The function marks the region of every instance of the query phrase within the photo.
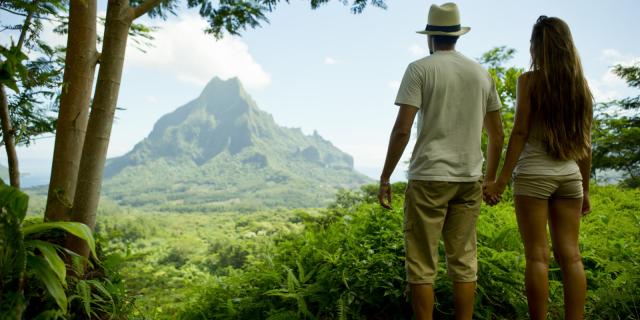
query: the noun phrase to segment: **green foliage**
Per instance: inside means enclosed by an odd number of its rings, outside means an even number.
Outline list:
[[[482,64],[487,68],[493,79],[501,102],[503,107],[500,111],[505,135],[505,144],[506,146],[513,127],[515,113],[516,101],[517,81],[519,77],[524,71],[524,69],[512,66],[508,67],[504,65],[514,57],[516,50],[502,46],[493,48],[482,55],[477,61]],[[486,133],[482,136],[482,150],[486,150],[488,141]],[[502,164],[507,149],[503,147],[503,153],[501,159]]]
[[[336,203],[322,213],[306,214],[298,211],[295,215],[305,226],[301,232],[272,237],[258,243],[246,241],[243,246],[254,248],[243,266],[215,276],[197,286],[199,297],[183,308],[182,318],[187,319],[393,319],[410,318],[411,309],[405,290],[402,226],[402,183],[394,186],[394,210],[381,210],[375,199],[375,186],[366,186],[360,192],[346,191],[340,194]],[[637,304],[640,298],[640,250],[638,229],[640,225],[640,195],[637,190],[592,186],[593,213],[583,219],[580,242],[588,283],[587,319],[639,319],[640,313]],[[524,255],[514,215],[511,195],[507,192],[502,203],[495,207],[482,207],[478,225],[478,250],[479,276],[474,319],[521,319],[527,317],[527,306],[524,291]],[[436,318],[451,318],[453,313],[452,283],[447,279],[444,252],[441,247],[436,294]],[[563,313],[561,278],[558,264],[552,260],[550,270],[550,319],[561,318]]]
[[[131,312],[132,304],[127,297],[122,283],[114,269],[113,257],[101,256],[105,263],[103,267],[100,263],[99,254],[91,231],[86,225],[73,222],[43,222],[31,220],[24,221],[28,205],[28,196],[17,189],[7,186],[0,181],[0,313],[3,319],[69,319],[122,318]],[[63,257],[68,258],[77,265],[82,265],[81,257],[57,244],[64,233],[72,234],[88,242],[92,255],[92,259],[87,274],[90,278],[69,277]],[[95,276],[102,274],[102,278]]]
[[[54,229],[61,229],[82,239],[88,242],[92,253],[95,258],[95,246],[93,237],[89,228],[84,224],[73,222],[49,222],[45,223],[37,223],[24,226],[22,229],[27,257],[26,271],[35,278],[40,280],[45,286],[48,293],[55,301],[60,310],[65,314],[67,313],[68,302],[65,288],[67,287],[66,270],[65,264],[58,252],[64,252],[75,259],[81,259],[78,255],[64,249],[60,246],[50,242],[39,240],[42,235]]]
[[[238,35],[248,28],[253,28],[260,27],[262,22],[269,22],[266,14],[273,11],[281,1],[279,0],[267,0],[245,1],[223,0],[214,2],[207,0],[186,0],[188,8],[197,8],[201,17],[208,21],[209,26],[205,31],[213,35],[217,38],[221,38],[226,33],[233,35]],[[152,17],[159,17],[165,19],[171,14],[175,14],[178,6],[178,1],[162,1],[159,6],[154,7],[148,14]],[[363,12],[367,5],[382,8],[386,8],[385,0],[353,0],[350,8],[352,13],[357,14]],[[311,9],[316,9],[330,0],[310,0]],[[144,1],[141,0],[132,0],[131,5],[138,5]],[[350,1],[344,0],[340,0],[343,4],[348,5]],[[287,3],[290,1],[286,0],[283,2]]]
[[[22,221],[25,217],[28,204],[28,197],[17,189],[8,186],[0,180],[0,297],[0,314],[13,314],[8,318],[19,319],[25,307],[24,286],[25,271],[27,263],[27,256],[21,228]]]
[[[46,222],[29,225],[23,228],[23,233],[25,238],[35,234],[41,233],[53,229],[61,229],[81,239],[85,240],[88,244],[92,254],[95,258],[95,242],[93,238],[92,233],[89,227],[81,223],[57,221],[58,222]]]
[[[17,83],[16,75],[23,77],[27,77],[27,72],[25,67],[22,62],[28,58],[13,42],[9,48],[0,45],[0,55],[2,55],[3,59],[0,63],[0,83],[17,92],[19,91]]]
[[[109,315],[113,318],[127,318],[129,313],[131,313],[132,308],[125,305],[131,302],[123,301],[117,301],[118,298],[124,296],[123,287],[114,284],[108,279],[99,280],[97,279],[82,279],[76,281],[74,285],[72,286],[74,290],[69,297],[70,304],[74,307],[74,314],[76,318],[95,319],[99,319],[105,315]]]
[[[23,227],[22,222],[26,215],[28,204],[28,196],[17,189],[7,186],[0,182],[0,206],[2,210],[2,222],[3,228],[2,243],[3,253],[0,270],[3,270],[2,288],[7,288],[6,292],[10,298],[3,301],[1,310],[18,310],[15,319],[19,319],[28,299],[24,295],[24,283],[30,278],[34,278],[40,281],[45,287],[50,296],[54,299],[62,312],[67,313],[67,298],[63,288],[66,284],[66,269],[61,257],[56,253],[61,248],[55,244],[33,238],[39,234],[52,228],[71,229],[81,229],[78,223],[62,222],[55,226],[44,223],[33,224]],[[92,239],[90,232],[88,237],[81,235],[83,239]]]
[[[640,239],[640,189],[624,190],[616,186],[599,187],[596,192],[591,194],[591,200],[593,211],[588,218],[587,223],[582,224],[580,237],[581,251],[587,274],[588,289],[587,319],[611,319],[614,314],[623,319],[640,319],[640,308],[638,304],[640,300],[640,292],[636,289],[640,287]]]
[[[187,213],[146,212],[122,208],[120,212],[108,212],[101,216],[96,227],[99,241],[105,243],[105,255],[118,256],[122,261],[121,275],[129,295],[136,296],[136,308],[132,309],[130,316],[154,319],[174,319],[178,317],[178,311],[197,296],[197,292],[207,283],[216,281],[216,277],[224,277],[233,274],[260,255],[262,249],[273,244],[271,238],[298,233],[302,226],[290,211],[278,211],[243,213],[222,212],[214,214]],[[314,215],[313,211],[306,211],[310,215]]]
[[[493,79],[501,102],[505,108],[513,110],[515,106],[516,98],[517,81],[520,74],[524,72],[524,69],[515,67],[506,67],[505,64],[513,58],[516,52],[514,48],[500,47],[496,47],[483,54],[478,60],[482,64],[487,68]]]
[[[622,183],[630,187],[640,187],[640,96],[627,98],[599,104],[596,109],[597,113],[594,118],[593,143],[593,161],[592,172],[596,173],[596,170],[614,170],[623,172],[625,179]],[[640,88],[640,62],[632,66],[617,65],[613,70],[618,76],[626,81],[630,87]]]
[[[14,92],[8,95],[10,116],[16,144],[30,145],[34,138],[45,133],[51,133],[55,131],[56,118],[51,115],[57,107],[59,90],[62,83],[63,55],[65,49],[58,47],[52,47],[39,39],[40,34],[43,29],[43,20],[61,22],[66,11],[67,1],[62,0],[50,1],[18,1],[0,2],[0,8],[5,11],[25,18],[22,24],[16,25],[1,25],[3,33],[18,33],[18,42],[11,40],[11,44],[0,45],[0,84],[5,85]]]
[[[147,212],[125,209],[102,216],[98,223],[99,239],[109,242],[105,249],[111,256],[121,252],[123,280],[131,294],[137,296],[137,309],[131,309],[131,317],[144,316],[155,319],[314,319],[409,318],[411,313],[409,301],[405,291],[402,225],[403,191],[407,184],[393,184],[393,211],[383,210],[376,204],[376,185],[363,186],[360,190],[342,190],[327,209],[316,211],[298,209],[248,213],[228,212],[214,214]],[[640,295],[636,288],[640,287],[640,239],[637,231],[640,226],[640,195],[637,190],[627,190],[612,186],[604,187],[592,186],[591,195],[593,212],[582,220],[580,244],[588,282],[587,319],[639,319],[640,313],[636,306]],[[516,223],[510,190],[497,207],[483,207],[478,222],[479,275],[474,319],[520,319],[528,317],[524,290],[524,254]],[[442,247],[435,293],[438,297],[436,312],[437,318],[450,318],[453,312],[452,283],[447,279],[444,252]],[[550,277],[550,319],[561,318],[563,310],[561,276],[557,263],[552,259]]]
[[[51,133],[55,132],[56,118],[52,115],[57,108],[59,92],[62,82],[63,48],[52,48],[44,42],[37,40],[37,45],[33,50],[32,57],[25,64],[26,74],[20,77],[19,86],[20,90],[9,96],[9,107],[13,129],[16,130],[16,144],[30,145],[34,138],[45,133]]]
[[[34,255],[28,255],[27,260],[27,267],[34,277],[40,280],[45,286],[48,292],[54,299],[60,309],[63,313],[67,313],[67,297],[63,285],[66,286],[65,278],[60,278],[58,274],[52,269],[51,265],[44,259]]]

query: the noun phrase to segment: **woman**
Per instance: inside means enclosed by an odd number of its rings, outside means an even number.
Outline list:
[[[534,25],[531,38],[531,71],[523,74],[518,80],[515,122],[509,142],[504,165],[496,181],[487,185],[484,190],[485,200],[490,203],[497,203],[514,171],[513,192],[518,225],[525,249],[526,262],[525,285],[531,319],[545,319],[547,313],[549,252],[546,226],[548,221],[554,255],[561,268],[564,289],[565,319],[582,319],[586,297],[586,280],[578,245],[578,238],[581,214],[590,211],[588,193],[591,156],[590,135],[593,99],[582,70],[581,64],[568,25],[559,18],[541,16]]]

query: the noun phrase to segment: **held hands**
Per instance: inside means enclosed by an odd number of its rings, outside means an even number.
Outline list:
[[[392,195],[390,182],[389,181],[381,180],[378,195],[378,199],[381,206],[387,209],[392,209],[391,204]]]
[[[501,183],[497,181],[491,182],[483,182],[483,199],[488,205],[493,206],[501,201],[502,194],[506,188],[506,184]]]

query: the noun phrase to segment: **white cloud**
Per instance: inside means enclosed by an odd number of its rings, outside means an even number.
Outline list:
[[[635,63],[640,62],[640,57],[628,54],[624,54],[615,49],[610,48],[602,50],[601,59],[607,62],[615,65],[619,64],[624,65],[631,65]]]
[[[602,51],[600,58],[603,61],[607,64],[608,68],[598,79],[588,79],[589,85],[596,101],[599,102],[606,102],[626,96],[629,90],[625,82],[612,72],[612,67],[615,65],[631,65],[640,61],[640,57],[622,53],[615,49],[608,48]]]
[[[400,81],[394,80],[388,82],[388,87],[395,91],[397,91],[399,89],[400,85]]]
[[[238,37],[226,36],[222,40],[217,40],[211,35],[205,34],[206,22],[196,14],[185,14],[174,20],[159,23],[160,28],[151,35],[156,39],[150,41],[151,47],[142,47],[146,53],[140,51],[137,44],[129,37],[125,61],[125,67],[142,67],[163,70],[174,74],[177,79],[203,86],[214,76],[226,79],[237,76],[247,88],[262,88],[268,86],[271,81],[270,76],[253,58],[249,52],[248,45]],[[56,24],[45,20],[41,39],[50,45],[66,45],[66,36],[61,36],[51,31]],[[102,36],[104,28],[103,24],[98,24],[97,29],[98,35]],[[106,12],[99,12],[98,16],[104,16]],[[1,41],[5,42],[4,33]],[[100,45],[96,47],[101,50]]]
[[[324,64],[329,65],[333,65],[339,62],[335,59],[331,57],[325,57],[324,62]]]
[[[158,98],[157,97],[152,95],[149,95],[145,97],[146,102],[148,102],[150,104],[155,104],[159,102]]]
[[[175,74],[177,79],[201,86],[207,83],[212,77],[217,76],[223,79],[238,77],[247,88],[263,88],[271,83],[270,76],[253,58],[249,52],[248,45],[238,37],[226,35],[222,40],[216,40],[213,36],[203,33],[207,23],[196,15],[185,14],[180,19],[161,23],[159,30],[153,33],[152,47],[146,49],[146,54],[135,48],[133,41],[129,41],[127,50],[126,65],[135,66],[164,70]]]
[[[598,80],[587,79],[591,91],[593,95],[596,102],[605,102],[613,100],[619,97],[618,91],[614,89],[611,89],[609,85],[604,84]]]
[[[426,48],[424,46],[420,46],[416,44],[414,44],[408,48],[408,50],[412,55],[417,57],[421,57],[425,56],[428,52]]]

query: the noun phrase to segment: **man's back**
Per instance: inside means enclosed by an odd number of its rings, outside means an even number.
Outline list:
[[[444,240],[448,275],[453,283],[453,294],[456,306],[455,314],[457,319],[472,319],[477,275],[476,221],[480,211],[482,188],[482,163],[481,140],[483,123],[487,126],[488,148],[487,179],[494,180],[503,139],[499,108],[500,104],[491,76],[477,63],[454,51],[458,38],[470,31],[470,27],[462,26],[456,3],[446,3],[442,5],[431,5],[425,29],[416,32],[425,35],[431,55],[410,64],[404,75],[395,103],[400,106],[391,135],[384,167],[380,178],[379,201],[384,208],[391,208],[391,191],[389,179],[409,141],[414,120],[418,115],[418,135],[411,161],[408,184],[405,192],[404,211],[405,265],[416,319],[432,319],[434,308],[434,284],[437,277],[440,238]]]
[[[495,111],[500,108],[500,103],[492,80],[488,72],[479,64],[456,51],[437,51],[433,54],[409,64],[396,99],[396,104],[419,107],[418,120],[418,135],[411,159],[409,179],[418,180],[465,182],[479,180],[482,175],[482,167],[481,136],[484,117],[487,112]]]

